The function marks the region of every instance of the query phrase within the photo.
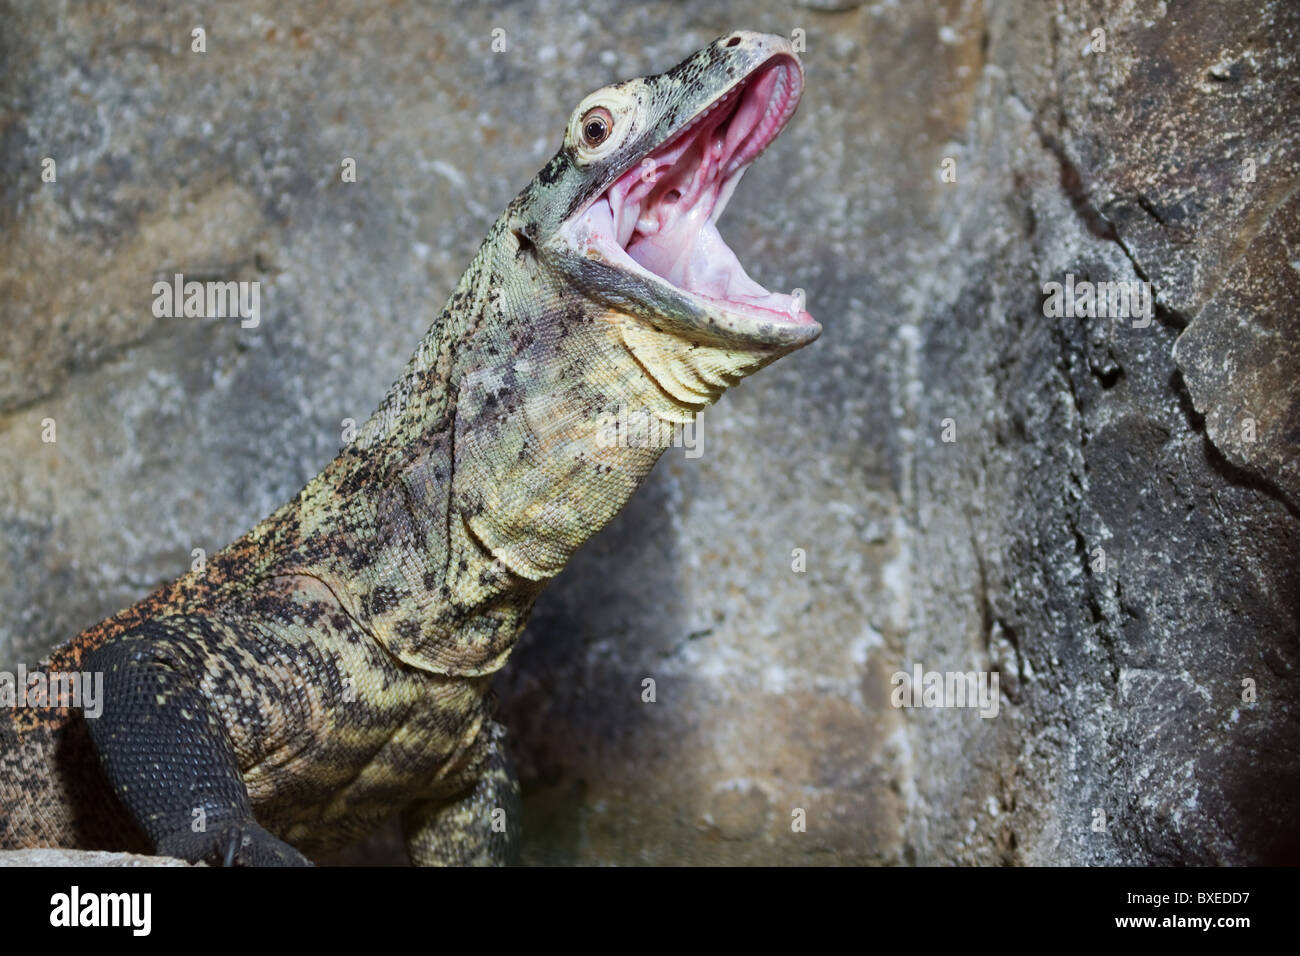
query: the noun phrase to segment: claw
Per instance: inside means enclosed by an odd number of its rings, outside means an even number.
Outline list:
[[[233,866],[238,847],[239,849],[241,833],[237,827],[228,832],[227,843],[225,848],[222,866],[228,868]]]

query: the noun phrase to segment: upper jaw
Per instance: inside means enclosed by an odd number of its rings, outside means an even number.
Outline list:
[[[732,345],[793,350],[816,339],[822,328],[804,308],[802,298],[767,290],[750,278],[717,231],[716,223],[748,165],[777,137],[797,107],[803,88],[803,68],[787,42],[778,37],[760,37],[766,55],[757,58],[716,94],[658,139],[659,144],[628,159],[608,187],[563,225],[555,238],[565,259],[581,258],[580,272],[593,280],[594,289],[613,285],[615,304],[679,326],[693,335]]]

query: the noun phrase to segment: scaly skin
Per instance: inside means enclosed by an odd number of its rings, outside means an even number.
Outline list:
[[[42,666],[47,671],[104,673],[104,714],[94,721],[67,707],[25,707],[0,717],[0,847],[60,846],[156,852],[229,864],[294,864],[359,837],[401,807],[408,848],[416,864],[508,862],[518,842],[518,791],[491,708],[490,680],[507,658],[540,590],[581,544],[609,521],[654,466],[661,448],[609,447],[596,439],[618,405],[651,410],[664,422],[688,422],[738,380],[817,337],[818,325],[754,321],[631,274],[593,247],[574,242],[571,225],[593,199],[769,58],[794,56],[781,38],[739,32],[720,39],[667,73],[606,87],[580,103],[560,151],[498,219],[431,329],[360,436],[293,499],[206,564],[57,649]],[[617,133],[599,150],[580,142],[582,117],[594,102],[613,106]]]

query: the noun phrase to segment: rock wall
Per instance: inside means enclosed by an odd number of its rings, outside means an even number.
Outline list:
[[[0,346],[0,668],[11,669],[188,568],[194,547],[214,552],[286,499],[339,450],[343,419],[364,420],[413,348],[495,215],[554,150],[572,105],[602,83],[660,69],[737,26],[800,37],[809,85],[799,116],[750,173],[721,225],[740,257],[765,286],[805,288],[823,339],[744,383],[703,416],[701,456],[671,450],[622,517],[583,550],[546,595],[498,687],[525,786],[526,861],[552,863],[1250,863],[1300,859],[1298,691],[1300,618],[1300,417],[1297,413],[1299,10],[1294,3],[1041,2],[618,4],[327,3],[121,4],[108,11],[35,1],[11,3],[2,39]],[[260,325],[153,318],[151,284],[173,274],[262,282]],[[999,712],[891,707],[894,672],[997,671]],[[1151,283],[1151,317],[1096,317],[1054,308],[1049,283]],[[341,860],[391,858],[391,832]],[[343,158],[356,160],[357,182],[339,181]],[[205,27],[207,52],[191,52],[193,27]],[[55,159],[57,182],[41,182],[43,159]]]

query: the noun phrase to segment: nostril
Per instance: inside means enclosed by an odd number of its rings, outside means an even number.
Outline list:
[[[729,48],[737,46],[741,41],[740,37],[737,36],[732,38],[724,45]]]

